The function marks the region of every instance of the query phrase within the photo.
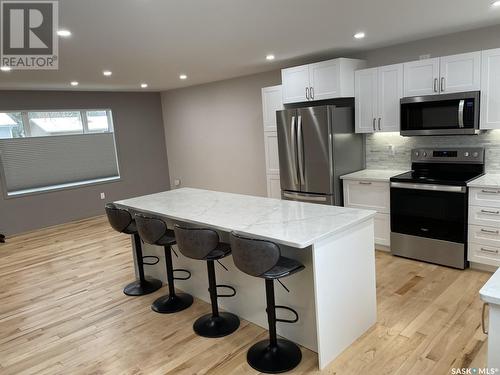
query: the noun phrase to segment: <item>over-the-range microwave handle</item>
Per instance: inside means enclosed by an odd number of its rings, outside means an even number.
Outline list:
[[[298,159],[298,163],[299,181],[301,185],[305,185],[305,181],[304,160],[303,139],[302,124],[302,119],[301,115],[298,115],[297,126],[297,139]]]
[[[458,124],[459,128],[464,128],[464,111],[465,101],[466,100],[462,99],[459,101],[458,112]]]
[[[293,151],[293,167],[292,165],[293,171],[292,169],[294,185],[299,185],[298,177],[297,164],[297,139],[296,132],[297,130],[295,120],[295,116],[292,116],[291,121],[291,144],[292,142],[291,148]]]

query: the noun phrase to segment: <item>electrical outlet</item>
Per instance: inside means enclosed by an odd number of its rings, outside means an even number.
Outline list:
[[[102,192],[100,194],[100,199],[103,200],[106,198],[105,194],[106,193]]]
[[[181,184],[181,180],[179,179],[175,179],[174,182],[174,186],[179,187]]]
[[[395,151],[395,146],[391,144],[388,147],[389,151],[392,156],[395,156],[396,150]]]

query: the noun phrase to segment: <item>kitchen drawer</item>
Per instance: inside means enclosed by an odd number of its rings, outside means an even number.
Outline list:
[[[483,245],[469,242],[468,251],[468,260],[474,262],[496,266],[500,266],[500,247],[490,246]]]
[[[496,207],[500,208],[500,188],[469,188],[469,205],[479,206]]]
[[[500,208],[495,207],[473,206],[469,206],[469,224],[499,228],[500,228]]]
[[[388,182],[377,182],[362,180],[343,180],[344,188],[344,206],[363,209],[369,209],[378,211],[380,213],[390,213],[390,190]]]
[[[488,246],[493,246],[500,247],[500,229],[491,227],[474,225],[469,225],[468,234],[468,238],[469,242],[471,242]]]
[[[390,247],[390,214],[377,213],[374,218],[375,244]]]

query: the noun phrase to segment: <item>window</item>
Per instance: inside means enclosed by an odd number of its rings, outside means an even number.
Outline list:
[[[24,132],[23,121],[21,112],[0,112],[0,139],[7,138],[13,138],[24,137]]]
[[[59,110],[0,112],[0,181],[3,186],[4,194],[8,197],[18,196],[91,184],[114,181],[120,179],[116,150],[111,111],[106,109],[100,110],[87,109],[89,110]]]
[[[66,135],[94,133],[104,133],[113,131],[111,110],[80,110],[40,111],[0,112],[0,139]]]

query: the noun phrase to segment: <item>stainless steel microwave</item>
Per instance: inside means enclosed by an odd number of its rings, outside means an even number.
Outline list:
[[[479,115],[480,95],[480,91],[467,92],[402,98],[400,103],[401,107],[401,136],[429,135],[459,135],[476,134],[479,130]]]

